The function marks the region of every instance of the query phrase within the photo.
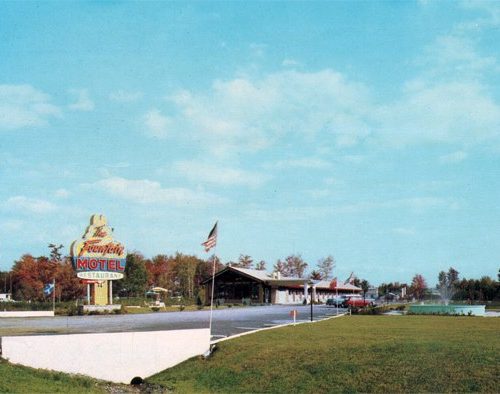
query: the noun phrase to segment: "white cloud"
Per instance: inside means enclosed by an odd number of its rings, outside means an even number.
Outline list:
[[[109,194],[141,204],[161,204],[184,205],[204,205],[218,203],[224,201],[217,196],[200,190],[192,190],[185,188],[176,187],[170,188],[165,188],[158,182],[145,179],[143,180],[131,180],[119,177],[111,177],[94,183],[94,187],[100,188]]]
[[[374,210],[388,209],[392,210],[397,209],[401,210],[404,209],[408,210],[414,213],[420,214],[432,210],[437,209],[456,210],[460,208],[460,205],[458,201],[452,199],[436,197],[409,197],[411,198],[406,198],[387,200],[375,200],[363,201],[350,204],[347,204],[335,207],[335,211],[339,213],[355,213],[366,212]]]
[[[151,136],[159,139],[163,139],[167,137],[172,126],[172,121],[169,117],[162,115],[158,109],[152,109],[143,117],[146,128],[146,132]]]
[[[293,71],[284,71],[268,75],[264,78],[252,80],[244,77],[225,81],[218,80],[214,82],[210,91],[205,93],[196,93],[188,91],[181,91],[170,97],[181,115],[175,119],[175,129],[191,133],[213,152],[221,155],[244,151],[258,151],[271,146],[290,136],[312,138],[320,134],[330,136],[341,146],[353,145],[370,133],[366,120],[369,103],[367,90],[362,85],[348,81],[343,75],[332,70],[324,70],[316,73],[304,73]]]
[[[67,190],[63,188],[61,188],[55,191],[55,196],[62,199],[68,198],[70,196],[70,192]]]
[[[178,112],[172,119],[165,117],[157,110],[150,112],[148,119],[152,133],[162,137],[171,132],[191,141],[201,141],[202,147],[219,156],[227,156],[264,150],[289,141],[317,142],[330,149],[353,146],[368,141],[396,147],[423,143],[442,144],[459,143],[463,145],[483,144],[491,141],[500,142],[500,106],[486,85],[472,77],[467,79],[453,78],[443,79],[431,74],[409,81],[403,86],[400,97],[391,102],[379,103],[374,102],[368,89],[362,84],[348,80],[341,74],[332,70],[325,70],[317,72],[280,71],[257,79],[242,77],[223,81],[216,80],[208,92],[180,91],[169,97]],[[457,55],[458,62],[472,61],[473,55],[466,55],[464,60]],[[472,68],[477,69],[481,67],[478,60]],[[318,162],[313,167],[327,166]],[[290,166],[301,164],[289,162]],[[280,164],[285,166],[285,160]]]
[[[465,152],[461,151],[457,151],[452,153],[440,156],[439,161],[444,164],[457,163],[464,161],[468,156],[469,155]]]
[[[414,228],[398,227],[393,229],[392,231],[396,234],[406,236],[412,236],[416,234],[416,232]]]
[[[464,22],[457,25],[457,30],[460,31],[462,30],[467,33],[476,31],[480,31],[484,29],[500,27],[500,4],[496,1],[461,1],[461,6],[469,10],[478,11],[482,13],[481,16],[475,19]]]
[[[251,43],[249,46],[252,55],[258,57],[263,57],[267,48],[267,44]]]
[[[0,85],[0,129],[10,130],[33,126],[42,126],[47,125],[50,118],[62,116],[60,108],[52,104],[50,96],[26,84],[27,85]]]
[[[266,167],[281,169],[292,168],[315,169],[326,169],[331,167],[331,163],[328,161],[320,158],[310,157],[306,157],[302,158],[283,160],[279,160],[273,163],[266,165]]]
[[[255,172],[247,171],[222,165],[216,165],[208,162],[186,161],[179,161],[173,165],[174,170],[184,177],[192,181],[202,183],[206,183],[218,185],[239,185],[254,188],[259,187],[269,179],[269,176]]]
[[[0,225],[0,231],[5,234],[7,234],[11,232],[16,232],[22,230],[25,225],[24,221],[18,220],[4,220]]]
[[[56,206],[53,204],[45,200],[30,198],[23,196],[16,196],[10,198],[6,201],[4,205],[7,209],[16,211],[20,213],[26,213],[45,214],[53,212],[56,210]]]
[[[378,119],[380,123],[379,136],[385,142],[394,145],[404,145],[429,142],[436,143],[459,143],[472,145],[498,139],[500,135],[500,107],[488,93],[486,89],[478,82],[453,82],[430,85],[424,82],[419,82],[408,86],[405,97],[397,103],[381,107],[378,112]]]
[[[327,189],[310,189],[305,192],[310,198],[315,199],[320,199],[325,198],[331,196],[331,191]]]
[[[286,58],[285,58],[282,63],[282,66],[287,67],[295,67],[300,65],[301,64],[297,61],[292,59]]]
[[[130,103],[138,101],[143,98],[143,93],[141,92],[131,92],[122,90],[118,90],[110,93],[109,98],[113,101],[125,103]]]
[[[91,111],[95,108],[95,104],[90,97],[87,89],[72,89],[68,91],[75,96],[77,101],[67,106],[72,110],[77,111],[85,111],[83,112]]]
[[[451,34],[439,36],[426,50],[422,59],[423,64],[428,67],[430,76],[434,77],[438,76],[445,79],[452,77],[462,81],[465,78],[480,77],[481,73],[486,70],[494,68],[496,64],[495,57],[481,55],[476,48],[474,41],[468,36],[453,33]]]

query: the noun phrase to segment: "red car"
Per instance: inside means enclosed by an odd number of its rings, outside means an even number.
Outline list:
[[[351,296],[344,301],[343,306],[344,307],[361,307],[372,306],[374,302],[370,299],[365,299],[361,297],[357,296]]]

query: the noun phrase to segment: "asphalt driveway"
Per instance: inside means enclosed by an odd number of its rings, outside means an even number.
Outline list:
[[[110,332],[167,330],[181,329],[208,328],[209,324],[209,311],[200,311],[184,312],[163,312],[144,314],[116,315],[64,316],[33,318],[0,318],[0,336],[5,335],[60,334]],[[310,320],[310,306],[297,305],[291,306],[272,305],[274,306],[262,306],[221,309],[214,309],[213,314],[212,334],[214,339],[222,338],[257,329],[292,322],[290,312],[294,309],[298,311],[297,321]],[[315,305],[313,309],[313,320],[321,320],[336,314],[337,310],[334,306]],[[344,309],[339,308],[338,313],[344,313]]]

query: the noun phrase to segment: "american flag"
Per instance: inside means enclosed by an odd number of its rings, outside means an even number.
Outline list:
[[[203,246],[204,246],[206,252],[207,252],[212,248],[216,246],[217,238],[217,221],[214,226],[210,232],[206,241],[201,244]]]

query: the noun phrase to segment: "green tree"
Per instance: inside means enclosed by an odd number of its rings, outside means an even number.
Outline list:
[[[368,292],[370,284],[369,283],[366,279],[364,279],[360,281],[360,283],[359,288],[360,286],[363,292],[363,297],[365,300],[366,296],[367,291]]]
[[[125,277],[121,282],[121,286],[126,291],[129,296],[141,296],[145,293],[147,285],[148,278],[148,274],[146,269],[144,257],[138,252],[128,253],[126,258]]]
[[[247,268],[247,269],[251,268],[253,261],[254,260],[250,257],[252,256],[240,254],[237,266],[241,267],[242,268]]]
[[[202,260],[193,255],[185,255],[181,253],[176,253],[174,258],[175,262],[175,266],[174,270],[176,275],[176,280],[178,292],[184,297],[191,299],[193,299],[195,295],[195,278],[197,271],[198,265]]]
[[[255,269],[258,270],[264,270],[265,272],[266,268],[266,262],[263,260],[261,260],[261,261],[255,264]]]
[[[11,291],[11,272],[7,271],[0,271],[0,288],[3,293],[10,293]]]
[[[329,256],[323,258],[318,261],[318,270],[321,275],[322,279],[326,280],[331,278],[333,270],[334,270],[336,263],[334,258],[330,255],[327,255]]]
[[[279,258],[273,267],[273,272],[279,273],[280,274],[284,276],[286,275],[286,263],[281,260]]]
[[[300,254],[295,255],[291,255],[285,258],[285,277],[292,277],[303,278],[306,268],[307,270],[308,264],[302,258]]]
[[[51,243],[51,244],[48,245],[50,252],[50,256],[49,258],[51,262],[60,263],[62,260],[62,256],[61,249],[63,249],[63,245],[61,244],[57,246],[57,245]]]

